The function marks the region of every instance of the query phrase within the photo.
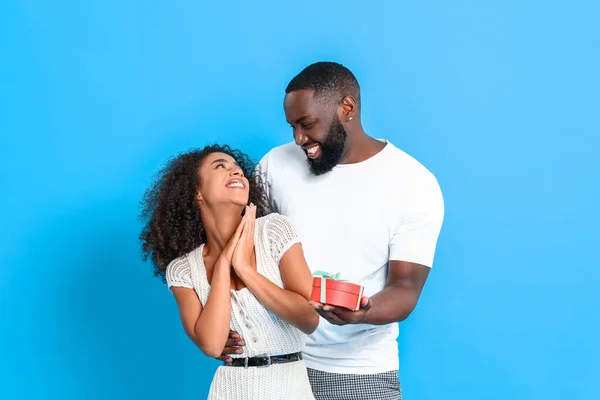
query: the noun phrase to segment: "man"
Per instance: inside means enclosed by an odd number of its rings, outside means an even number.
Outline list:
[[[433,263],[435,249],[444,214],[444,202],[437,180],[424,166],[386,140],[372,138],[363,131],[360,113],[360,88],[355,76],[344,66],[330,62],[319,62],[309,66],[292,79],[287,88],[284,100],[285,117],[292,128],[295,142],[274,148],[259,162],[259,169],[266,175],[274,210],[291,218],[301,239],[307,261],[311,269],[339,273],[342,279],[363,285],[365,296],[358,311],[311,302],[322,317],[317,331],[308,337],[303,355],[306,362],[313,391],[317,400],[334,399],[401,399],[397,338],[399,333],[398,323],[408,317],[416,305]],[[232,353],[235,347],[227,347],[224,353]],[[233,337],[227,346],[235,346]]]

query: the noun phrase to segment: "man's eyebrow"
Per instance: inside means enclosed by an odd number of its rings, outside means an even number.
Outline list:
[[[305,115],[299,118],[294,122],[299,123],[300,123],[309,118],[311,117],[309,115]]]

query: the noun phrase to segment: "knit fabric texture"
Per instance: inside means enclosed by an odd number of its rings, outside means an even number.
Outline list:
[[[309,400],[314,399],[308,377],[304,360],[282,364],[274,364],[265,368],[220,366],[214,375],[209,394],[209,400],[222,400],[295,399]],[[248,288],[238,290],[231,290],[231,308],[230,329],[239,333],[246,343],[243,354],[232,355],[233,358],[253,357],[266,355],[270,356],[301,352],[304,346],[306,337],[303,332],[282,320],[264,307]],[[299,240],[291,221],[285,216],[274,213],[257,219],[255,227],[255,247],[257,271],[283,289],[283,283],[279,268],[279,262],[284,253]],[[194,289],[204,307],[210,292],[210,288],[202,255],[204,244],[189,253],[171,262],[166,269],[166,278],[169,289],[174,286]]]

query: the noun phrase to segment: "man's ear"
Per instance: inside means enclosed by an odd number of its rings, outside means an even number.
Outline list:
[[[340,109],[341,109],[340,121],[350,121],[356,113],[357,109],[357,104],[355,100],[352,96],[345,96],[342,100]]]

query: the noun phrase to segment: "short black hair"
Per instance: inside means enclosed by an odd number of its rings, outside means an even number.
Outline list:
[[[336,62],[317,62],[310,65],[303,70],[291,80],[285,90],[286,94],[298,90],[313,90],[315,98],[324,96],[339,103],[345,96],[352,96],[360,107],[360,88],[357,80],[353,73],[346,67]]]

